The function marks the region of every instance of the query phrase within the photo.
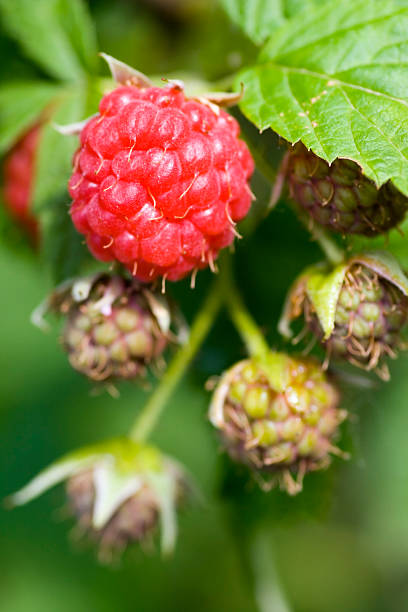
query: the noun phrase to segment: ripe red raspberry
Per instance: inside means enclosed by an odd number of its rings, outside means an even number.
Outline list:
[[[35,159],[40,133],[40,128],[37,124],[25,134],[21,140],[17,142],[7,157],[4,164],[4,202],[10,212],[20,225],[24,227],[35,242],[38,238],[38,223],[34,215],[31,210],[31,206],[34,172]]]
[[[246,144],[238,139],[239,127],[235,119],[216,106],[186,98],[179,86],[170,84],[164,88],[121,86],[103,97],[99,107],[100,113],[90,120],[81,131],[79,148],[74,158],[74,171],[69,183],[69,190],[73,200],[71,211],[73,221],[78,231],[86,235],[88,246],[95,257],[104,261],[118,260],[142,281],[150,281],[160,276],[176,282],[192,271],[212,264],[219,250],[233,242],[235,223],[245,217],[251,205],[251,193],[247,182],[253,171],[254,164]]]

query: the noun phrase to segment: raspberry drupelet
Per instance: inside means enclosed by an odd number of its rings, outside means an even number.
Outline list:
[[[88,121],[80,133],[80,146],[74,158],[74,171],[69,183],[70,194],[73,199],[71,213],[76,230],[85,235],[89,249],[95,257],[103,261],[120,261],[139,279],[148,282],[160,277],[176,281],[197,270],[213,264],[219,250],[231,244],[236,233],[235,224],[248,214],[252,197],[248,182],[254,168],[253,160],[245,143],[238,138],[239,126],[236,120],[214,104],[187,98],[178,84],[169,84],[163,88],[149,87],[121,86],[104,96],[100,103],[99,114]]]
[[[4,163],[4,185],[3,192],[5,205],[15,220],[27,231],[33,242],[37,242],[38,238],[38,223],[31,209],[34,174],[35,162],[36,154],[39,142],[40,132],[40,128],[37,124],[27,132],[16,144],[11,150]]]

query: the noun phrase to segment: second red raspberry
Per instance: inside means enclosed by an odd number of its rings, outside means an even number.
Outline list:
[[[33,242],[37,244],[39,236],[39,229],[38,222],[32,210],[32,205],[33,185],[35,170],[35,164],[41,129],[39,125],[35,125],[20,139],[12,149],[6,159],[4,165],[4,186],[3,190],[4,202],[13,217],[22,227],[26,229]]]
[[[236,231],[234,227],[247,213],[252,203],[248,182],[255,166],[246,144],[238,138],[240,128],[234,118],[214,105],[187,99],[178,86],[170,85],[163,88],[123,86],[106,95],[101,101],[98,115],[87,123],[81,133],[81,144],[74,159],[74,172],[68,186],[73,200],[71,211],[73,221],[78,231],[85,234],[89,248],[95,257],[104,261],[116,260],[122,263],[139,279],[149,281],[161,276],[173,281],[181,279],[192,271],[211,265],[220,249],[232,243]]]

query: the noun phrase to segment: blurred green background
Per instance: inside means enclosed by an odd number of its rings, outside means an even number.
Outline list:
[[[263,610],[274,612],[400,612],[408,608],[408,409],[408,356],[403,356],[392,366],[392,382],[368,388],[343,388],[343,405],[352,415],[341,445],[353,453],[349,463],[336,459],[328,472],[306,476],[304,492],[292,500],[279,491],[261,493],[245,471],[235,467],[220,453],[218,441],[206,419],[209,394],[203,389],[206,380],[244,355],[242,344],[227,319],[222,315],[186,378],[170,402],[153,438],[162,448],[186,464],[203,492],[204,503],[186,509],[180,518],[180,533],[176,551],[172,559],[162,560],[156,550],[132,550],[114,567],[99,566],[92,551],[72,533],[73,522],[65,515],[63,490],[57,488],[29,505],[11,512],[0,509],[0,611],[5,612],[111,612],[115,611],[170,612],[191,609],[201,612],[252,612],[263,601]],[[9,494],[60,454],[86,443],[125,432],[146,399],[148,393],[130,384],[120,386],[120,399],[112,399],[107,393],[95,394],[90,384],[71,369],[58,343],[58,325],[45,335],[29,323],[30,313],[52,287],[52,276],[41,256],[34,255],[10,230],[0,246],[0,386],[1,454],[0,497]],[[252,59],[256,50],[229,22],[215,1],[91,0],[89,6],[97,32],[99,48],[149,74],[189,73],[206,80],[218,80]],[[248,305],[275,348],[284,348],[275,330],[285,292],[295,275],[322,255],[288,208],[281,204],[259,227],[255,236],[241,240],[236,252],[236,272]],[[0,36],[3,61],[0,74],[3,83],[14,78],[44,78],[41,69],[32,64],[5,30]],[[209,272],[199,273],[197,290],[191,291],[187,280],[170,288],[190,322],[212,280]],[[254,214],[265,205],[269,187],[259,174],[252,185],[258,197]],[[396,250],[406,258],[408,251],[400,239]]]

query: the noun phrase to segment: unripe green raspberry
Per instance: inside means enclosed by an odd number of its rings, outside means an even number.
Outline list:
[[[382,362],[384,357],[394,357],[401,344],[401,330],[407,321],[408,313],[408,299],[399,288],[381,276],[376,271],[356,262],[348,269],[336,304],[334,329],[328,338],[323,341],[324,333],[317,317],[312,303],[306,295],[304,303],[304,311],[307,324],[323,343],[327,349],[329,356],[344,358],[354,365],[369,370],[383,365],[382,369],[377,372],[388,379],[388,370]]]
[[[307,211],[316,222],[332,230],[344,234],[358,234],[368,236],[374,236],[390,230],[402,221],[408,207],[408,200],[390,181],[377,190],[374,182],[364,176],[358,164],[350,160],[336,159],[331,165],[307,149],[302,143],[297,143],[289,153],[286,170],[289,184],[291,197],[303,208]]]
[[[255,359],[247,359],[236,364],[223,375],[216,389],[210,410],[210,421],[220,430],[224,444],[232,458],[246,464],[259,474],[270,475],[272,486],[277,482],[291,494],[296,494],[301,490],[304,473],[326,467],[330,462],[330,453],[339,451],[334,445],[339,425],[346,417],[345,411],[338,409],[339,396],[335,387],[330,383],[319,364],[313,360],[294,359],[281,355],[284,371],[280,388],[273,382],[263,364]]]
[[[133,379],[144,374],[147,365],[160,356],[168,343],[168,336],[161,327],[152,307],[152,301],[147,299],[147,292],[136,283],[118,276],[101,278],[96,281],[86,299],[79,302],[71,302],[64,307],[68,310],[67,322],[63,334],[63,344],[68,353],[71,366],[93,380]]]

